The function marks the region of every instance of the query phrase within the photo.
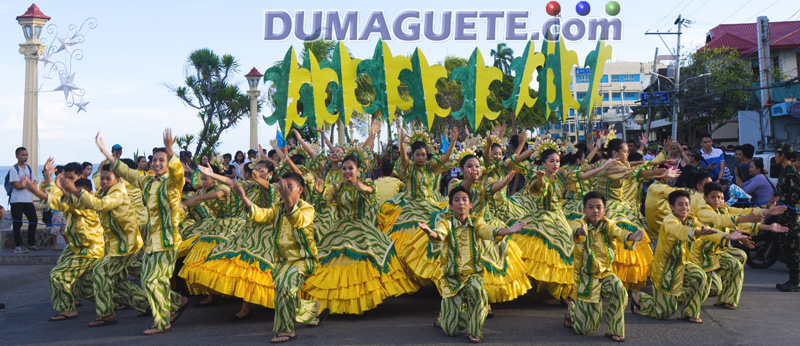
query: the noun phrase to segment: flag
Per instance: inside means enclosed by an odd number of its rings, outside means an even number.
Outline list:
[[[276,137],[278,148],[279,149],[281,149],[286,145],[284,136],[280,130],[281,129],[277,129]]]

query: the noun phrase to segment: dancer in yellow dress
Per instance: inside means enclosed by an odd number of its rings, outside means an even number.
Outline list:
[[[251,303],[274,309],[274,284],[272,274],[275,262],[273,249],[270,240],[275,232],[271,225],[258,223],[248,219],[245,226],[225,242],[218,245],[212,250],[204,261],[194,263],[185,267],[187,282],[220,295],[242,298],[243,302],[239,311],[228,319],[235,322],[252,318],[250,313]],[[240,185],[251,202],[262,208],[269,208],[279,201],[278,194],[269,182],[274,170],[272,164],[263,160],[257,160],[244,166],[246,180],[233,181],[227,177],[215,173],[207,167],[198,167],[202,173],[227,186],[235,183]]]
[[[544,165],[544,170],[539,170],[537,166],[523,166],[514,169],[523,169],[528,182],[517,199],[526,211],[530,211],[521,219],[527,224],[521,231],[511,237],[520,247],[527,274],[533,279],[537,286],[537,292],[546,291],[556,299],[568,299],[573,284],[572,261],[573,240],[569,224],[563,213],[562,204],[566,181],[569,177],[565,177],[559,172],[560,160],[556,143],[547,138],[536,143],[536,148],[528,150],[520,156],[530,155],[531,151],[536,152],[540,164]]]
[[[679,172],[672,169],[666,170],[657,168],[651,169],[646,165],[632,167],[628,160],[628,146],[623,140],[616,138],[607,141],[606,148],[609,159],[617,158],[617,162],[612,163],[608,170],[598,174],[598,190],[608,198],[606,217],[619,223],[619,227],[628,228],[632,233],[637,229],[647,229],[639,211],[639,204],[632,204],[629,198],[632,194],[638,196],[638,190],[642,181],[649,179],[665,177],[672,178],[679,176]],[[624,249],[619,243],[616,250],[617,256],[614,264],[615,272],[625,285],[626,289],[638,289],[647,282],[650,266],[653,259],[653,252],[649,244],[651,239],[647,236],[641,241],[642,245],[632,251]],[[613,131],[609,137],[613,138]],[[616,171],[617,167],[622,170]]]
[[[367,166],[366,161],[372,160],[370,152],[354,143],[343,148],[347,155],[342,161],[342,183],[330,182],[324,186],[324,192],[318,183],[318,193],[323,193],[327,204],[335,207],[334,220],[329,229],[317,229],[318,238],[317,246],[320,265],[314,274],[306,280],[303,289],[304,295],[319,302],[321,306],[337,314],[360,314],[376,307],[388,297],[415,292],[419,287],[407,277],[404,269],[399,260],[392,240],[373,225],[376,211],[375,199],[377,195],[377,191],[371,179],[361,180],[363,168]]]
[[[407,241],[416,233],[418,223],[428,223],[432,214],[441,210],[447,205],[437,201],[436,195],[440,195],[438,188],[438,175],[450,168],[450,158],[458,137],[458,129],[454,128],[450,129],[450,137],[451,145],[442,156],[435,156],[428,160],[428,152],[432,144],[427,132],[420,130],[414,131],[406,142],[404,129],[400,128],[398,140],[400,144],[400,159],[396,164],[394,174],[405,183],[405,190],[382,205],[379,211],[376,222],[378,229],[387,234],[394,241],[397,252],[401,254]],[[413,161],[409,162],[408,152],[405,150],[410,143]]]

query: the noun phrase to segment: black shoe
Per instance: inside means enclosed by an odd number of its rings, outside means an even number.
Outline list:
[[[239,316],[235,314],[229,318],[229,321],[236,322],[252,319],[252,313],[248,313],[248,314],[242,317],[239,317]]]
[[[777,289],[783,292],[795,292],[800,291],[800,283],[795,283],[790,280],[785,283],[776,285]]]

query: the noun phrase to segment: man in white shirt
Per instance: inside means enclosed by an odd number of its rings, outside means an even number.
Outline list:
[[[17,162],[9,171],[9,181],[13,185],[11,190],[10,199],[10,210],[13,221],[13,234],[16,248],[14,253],[26,253],[30,250],[44,250],[36,245],[36,230],[38,219],[35,207],[33,203],[32,195],[23,185],[21,181],[24,176],[31,180],[35,180],[32,168],[26,164],[28,157],[27,149],[23,147],[18,147],[15,152]],[[23,247],[21,233],[23,213],[28,221],[28,231],[27,235],[28,247]]]
[[[705,134],[701,136],[701,144],[702,148],[701,152],[705,163],[700,162],[707,170],[713,181],[718,181],[722,176],[725,169],[725,157],[723,151],[720,149],[713,147],[713,140],[710,134]]]

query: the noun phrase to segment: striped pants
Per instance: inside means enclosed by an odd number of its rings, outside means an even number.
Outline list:
[[[277,333],[284,332],[289,333],[294,331],[295,326],[295,322],[305,323],[311,325],[317,325],[319,322],[318,317],[318,303],[315,301],[304,300],[300,299],[299,292],[307,277],[300,273],[296,267],[292,265],[286,265],[274,279],[275,289],[275,314],[273,331]]]
[[[84,274],[90,274],[95,265],[101,260],[98,258],[92,258],[76,257],[70,246],[66,246],[55,267],[51,270],[49,280],[51,297],[54,310],[59,311],[70,311],[75,310],[75,304],[82,296],[77,296],[73,293],[83,294],[87,289],[91,289],[91,283],[86,289],[87,284],[76,285],[76,282],[81,280]]]
[[[143,289],[127,281],[127,269],[130,264],[137,259],[137,255],[133,254],[128,256],[112,257],[106,256],[95,266],[92,278],[94,289],[95,304],[96,314],[98,318],[102,318],[112,315],[117,301],[125,304],[140,312],[145,312],[149,307],[146,294]]]
[[[91,276],[92,275],[91,271],[87,271],[73,282],[72,287],[72,293],[75,299],[76,304],[80,302],[80,299],[94,300],[94,293]],[[70,246],[65,246],[65,247],[58,259],[56,264],[59,264],[69,258],[74,257],[74,252]]]
[[[732,249],[733,251],[729,251],[721,252],[719,260],[720,266],[718,269],[707,273],[710,279],[711,291],[710,295],[718,295],[717,301],[737,307],[740,299],[744,275],[744,269],[743,265],[746,261],[746,254],[741,249]]]
[[[465,329],[468,333],[474,337],[482,339],[482,327],[488,312],[488,297],[483,284],[482,276],[471,276],[461,289],[452,297],[443,298],[441,304],[441,311],[439,317],[439,324],[447,336],[454,336]]]
[[[699,318],[702,304],[709,294],[710,284],[707,276],[703,270],[694,263],[685,264],[683,286],[681,317]],[[667,319],[677,311],[678,303],[678,297],[661,292],[657,287],[653,287],[653,296],[650,296],[645,293],[640,293],[640,315],[647,316],[657,319]]]
[[[145,291],[154,319],[153,328],[163,329],[170,325],[169,321],[172,314],[180,308],[183,297],[170,289],[170,280],[174,271],[177,254],[177,247],[173,249],[149,253],[145,253],[142,260],[142,264],[141,283]]]
[[[609,333],[624,338],[625,334],[624,312],[627,305],[628,298],[627,293],[621,280],[615,275],[600,279],[601,291],[601,297],[608,300],[608,304],[606,320],[606,326]],[[602,316],[602,302],[592,303],[577,299],[570,305],[569,310],[575,332],[582,335],[589,334],[596,330],[599,326]]]

